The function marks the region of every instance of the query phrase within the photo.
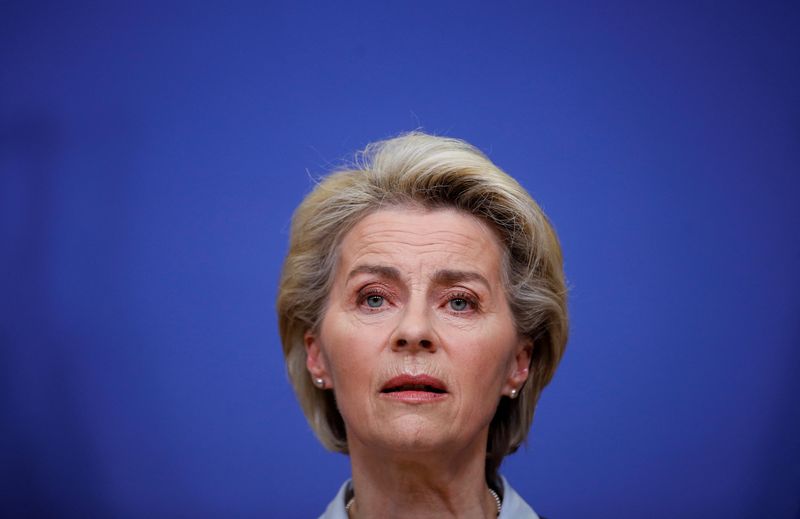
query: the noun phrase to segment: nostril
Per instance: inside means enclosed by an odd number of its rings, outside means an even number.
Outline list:
[[[404,349],[409,348],[415,349],[418,348],[427,350],[431,350],[431,351],[435,349],[432,340],[428,339],[410,340],[402,338],[399,338],[395,340],[393,347],[396,348],[400,348]]]

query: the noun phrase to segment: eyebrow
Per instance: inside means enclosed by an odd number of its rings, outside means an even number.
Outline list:
[[[397,281],[401,278],[399,270],[393,267],[381,265],[375,265],[367,264],[365,265],[360,265],[351,270],[348,276],[348,280],[360,274],[371,274]]]
[[[452,285],[468,281],[476,281],[484,285],[491,293],[491,285],[485,277],[477,272],[448,269],[443,269],[435,272],[432,277],[433,281],[439,285]],[[401,276],[400,271],[394,267],[382,265],[365,264],[355,267],[348,275],[348,280],[360,274],[370,274],[395,281],[400,280]]]
[[[434,272],[433,279],[437,284],[444,285],[452,285],[467,281],[476,281],[484,285],[491,293],[491,286],[487,279],[482,275],[473,271],[466,271],[445,269]]]

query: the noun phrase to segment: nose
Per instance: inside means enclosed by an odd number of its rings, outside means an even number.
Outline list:
[[[430,316],[427,312],[424,304],[416,304],[414,305],[408,305],[403,311],[399,321],[391,337],[391,346],[393,351],[408,351],[410,352],[421,351],[435,352],[438,347],[438,341],[434,332]]]

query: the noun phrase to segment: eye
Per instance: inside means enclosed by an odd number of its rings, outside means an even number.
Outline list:
[[[359,291],[357,298],[357,303],[364,311],[382,311],[390,306],[392,301],[393,301],[391,293],[384,288],[379,286],[368,286]]]
[[[449,305],[451,309],[455,311],[460,312],[464,311],[468,309],[470,304],[466,299],[462,298],[454,298],[449,301]]]
[[[446,305],[448,310],[456,314],[471,314],[480,310],[480,306],[477,298],[473,295],[467,292],[455,292],[457,293],[452,293],[447,296]]]
[[[382,306],[384,302],[384,297],[379,295],[369,295],[365,300],[367,305],[371,308],[378,308]]]

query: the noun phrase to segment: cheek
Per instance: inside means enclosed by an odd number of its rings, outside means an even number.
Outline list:
[[[468,369],[463,370],[465,381],[471,388],[473,393],[480,393],[485,392],[490,393],[500,388],[505,377],[506,365],[505,359],[498,355],[478,355],[473,358],[464,361],[462,365],[468,366]]]
[[[500,391],[508,376],[513,358],[513,350],[514,346],[512,337],[507,337],[501,333],[483,335],[481,339],[471,341],[465,345],[459,358],[454,360],[454,364],[462,366],[462,381],[468,385],[472,392],[477,393],[485,392],[491,394]]]
[[[334,389],[337,393],[363,391],[367,389],[376,366],[378,349],[375,345],[378,339],[374,330],[370,330],[350,325],[346,317],[332,317],[330,326],[323,326],[322,334],[329,370],[333,378]]]

